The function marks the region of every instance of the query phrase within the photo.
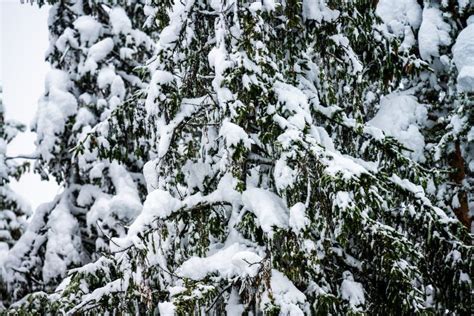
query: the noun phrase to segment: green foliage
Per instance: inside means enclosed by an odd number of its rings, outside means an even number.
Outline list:
[[[249,314],[287,315],[292,314],[396,315],[467,314],[471,305],[472,236],[457,220],[446,214],[430,189],[432,182],[443,183],[443,173],[429,156],[426,162],[414,161],[403,144],[367,123],[377,112],[380,99],[391,92],[411,88],[420,101],[432,102],[426,77],[430,64],[419,59],[416,46],[401,51],[401,38],[387,38],[378,27],[382,21],[375,14],[375,1],[320,1],[322,17],[308,15],[305,1],[277,1],[274,8],[251,1],[179,1],[154,2],[155,26],[149,30],[161,34],[156,52],[144,77],[150,76],[145,96],[140,89],[113,111],[106,123],[114,131],[106,135],[98,147],[99,157],[119,160],[137,173],[143,167],[148,192],[142,212],[124,235],[110,240],[111,253],[73,271],[55,294],[36,296],[47,311],[91,314],[126,310],[131,313],[163,313],[170,307],[178,315],[222,314],[233,308]],[[467,105],[469,96],[453,93],[459,115],[472,117]],[[469,128],[464,124],[458,134],[442,137],[446,144],[467,137]],[[101,135],[91,133],[77,151],[87,150]],[[36,294],[31,294],[29,300],[13,308],[33,308]]]

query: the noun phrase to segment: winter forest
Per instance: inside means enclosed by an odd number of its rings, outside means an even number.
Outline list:
[[[35,150],[28,159],[7,155],[8,144],[26,127],[10,119],[0,100],[0,315],[472,315],[473,307],[474,123],[474,0],[38,0],[35,5],[50,5],[48,22],[49,44],[45,59],[51,65],[31,128],[36,132]],[[10,184],[28,170],[33,170],[43,178],[53,177],[62,188],[54,199],[34,209]]]

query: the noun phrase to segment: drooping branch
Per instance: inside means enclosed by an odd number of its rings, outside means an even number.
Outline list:
[[[23,154],[25,155],[9,156],[5,157],[5,160],[22,159],[34,160],[39,159],[39,156],[33,154],[29,155],[27,154]]]

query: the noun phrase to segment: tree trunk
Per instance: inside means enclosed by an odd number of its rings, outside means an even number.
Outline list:
[[[455,151],[452,155],[450,163],[451,167],[455,169],[451,176],[452,180],[458,185],[460,189],[457,195],[459,201],[459,205],[455,208],[453,208],[455,214],[461,223],[465,226],[470,230],[471,226],[472,219],[469,214],[469,210],[467,194],[463,187],[463,181],[465,178],[465,172],[464,159],[462,155],[459,141],[456,141],[455,146]]]

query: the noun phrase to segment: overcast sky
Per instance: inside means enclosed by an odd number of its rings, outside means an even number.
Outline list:
[[[37,108],[37,102],[44,89],[44,79],[49,67],[44,58],[48,43],[47,21],[49,8],[45,6],[39,9],[37,5],[21,4],[19,0],[0,0],[0,19],[1,23],[0,32],[0,81],[3,87],[3,101],[6,111],[6,118],[21,121],[29,127]],[[23,176],[19,182],[13,181],[11,185],[14,190],[25,197],[31,204],[34,209],[41,203],[50,201],[58,191],[58,185],[53,182],[42,182],[38,175],[31,173]],[[27,132],[18,136],[8,148],[8,155],[27,154],[32,153],[34,149],[35,133]]]

